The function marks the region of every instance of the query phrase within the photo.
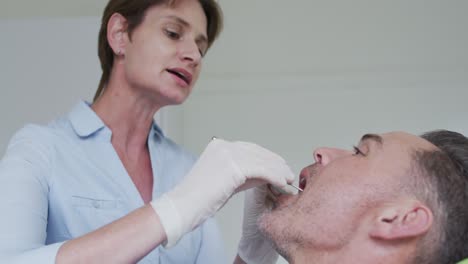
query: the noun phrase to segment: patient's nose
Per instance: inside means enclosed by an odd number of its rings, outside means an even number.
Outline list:
[[[352,154],[352,152],[348,150],[346,150],[335,148],[331,148],[321,147],[323,148],[319,148],[314,151],[314,156],[315,162],[325,166],[326,165],[332,161],[343,156]]]

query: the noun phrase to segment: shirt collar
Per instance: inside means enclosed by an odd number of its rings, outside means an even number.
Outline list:
[[[72,110],[69,115],[69,119],[77,135],[81,137],[85,137],[89,136],[105,127],[105,125],[103,122],[91,108],[89,103],[84,101],[80,101]]]
[[[150,132],[151,134],[155,134],[160,137],[164,137],[164,134],[160,127],[158,126],[154,120],[153,121],[152,128]]]
[[[69,115],[69,119],[74,129],[78,136],[83,137],[87,137],[104,128],[105,125],[98,115],[94,111],[90,106],[90,103],[83,101],[79,101],[72,110]],[[155,134],[160,137],[164,137],[164,134],[159,126],[153,121],[152,127],[150,133],[151,134]]]

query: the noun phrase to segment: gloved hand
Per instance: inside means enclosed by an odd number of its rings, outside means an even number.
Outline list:
[[[274,153],[255,144],[244,142],[230,142],[219,139],[214,139],[208,145],[189,173],[180,184],[160,198],[151,202],[160,219],[166,233],[167,239],[164,245],[168,247],[174,246],[181,236],[195,228],[221,208],[236,191],[262,184],[269,183],[283,189],[294,180],[294,176],[284,159]]]
[[[271,244],[260,232],[257,225],[257,221],[260,215],[267,209],[266,200],[269,191],[267,185],[263,185],[247,190],[245,193],[244,207],[243,228],[241,239],[238,248],[238,254],[241,259],[248,264],[269,264],[276,263],[279,256],[278,254]]]

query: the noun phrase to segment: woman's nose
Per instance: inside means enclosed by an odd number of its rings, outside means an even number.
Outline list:
[[[195,67],[198,66],[202,58],[198,45],[196,43],[188,42],[183,45],[183,48],[181,52],[182,59],[185,61],[189,61],[191,65],[191,66]]]
[[[323,148],[319,148],[314,151],[314,158],[315,162],[325,166],[326,165],[332,161],[343,156],[351,154],[352,152],[348,150],[346,150],[335,148],[331,148],[321,147]]]

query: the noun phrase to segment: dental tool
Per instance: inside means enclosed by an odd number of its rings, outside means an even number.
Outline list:
[[[294,185],[295,184],[290,183],[289,185],[296,189],[300,192],[303,192],[303,189],[299,187]]]

